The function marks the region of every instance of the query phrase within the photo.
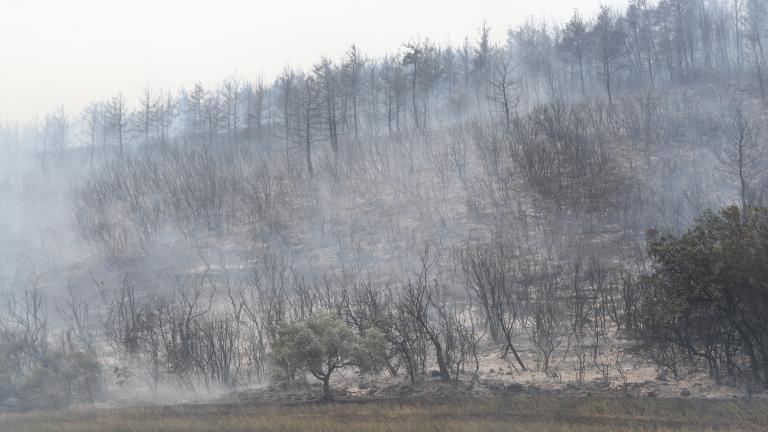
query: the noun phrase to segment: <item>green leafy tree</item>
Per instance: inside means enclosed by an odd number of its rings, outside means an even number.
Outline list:
[[[323,383],[323,399],[331,398],[330,387],[330,379],[334,371],[352,366],[362,372],[375,371],[382,367],[385,356],[385,340],[383,334],[375,329],[369,329],[361,334],[356,333],[342,321],[329,313],[318,313],[302,321],[283,324],[278,331],[278,338],[271,354],[273,364],[284,378],[292,378],[296,372],[307,372]]]
[[[649,232],[648,237],[649,254],[654,261],[653,273],[646,279],[647,285],[643,299],[644,332],[645,348],[667,362],[667,366],[682,362],[706,363],[713,377],[719,380],[724,375],[736,379],[742,371],[750,371],[746,378],[753,382],[768,384],[768,252],[768,209],[747,207],[748,217],[743,216],[739,207],[731,205],[718,213],[706,211],[689,231],[679,236]]]

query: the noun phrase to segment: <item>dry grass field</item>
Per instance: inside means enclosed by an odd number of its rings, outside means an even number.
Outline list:
[[[235,431],[316,432],[345,431],[368,432],[423,431],[457,432],[478,431],[570,431],[768,431],[768,401],[724,400],[609,398],[571,398],[547,396],[516,396],[451,401],[392,401],[249,405],[239,404],[186,405],[157,407],[105,408],[73,409],[60,411],[0,414],[0,431],[7,432],[162,432],[183,431],[204,432]]]

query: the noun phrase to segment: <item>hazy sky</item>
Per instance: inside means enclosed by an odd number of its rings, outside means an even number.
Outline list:
[[[79,111],[87,102],[112,96],[120,91],[132,102],[136,99],[140,90],[148,85],[165,90],[188,86],[198,81],[211,86],[232,74],[250,80],[260,74],[270,81],[286,64],[306,68],[324,54],[337,59],[349,44],[356,43],[366,55],[376,56],[397,50],[403,42],[416,37],[427,37],[436,42],[460,43],[466,35],[474,37],[483,20],[489,22],[494,40],[504,41],[507,28],[532,16],[563,22],[577,6],[587,16],[593,15],[599,4],[625,4],[618,0],[479,0],[457,1],[435,0],[398,0],[376,1],[354,0],[280,0],[276,1],[218,0],[210,1],[174,0],[0,0],[0,120],[25,120],[44,113],[61,103],[70,114]]]

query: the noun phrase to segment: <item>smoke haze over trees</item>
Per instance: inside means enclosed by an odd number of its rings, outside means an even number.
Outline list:
[[[768,385],[768,329],[764,326],[768,233],[767,79],[763,43],[768,31],[768,1],[663,0],[658,2],[632,1],[624,7],[575,12],[565,24],[533,19],[506,31],[506,43],[494,45],[486,23],[456,47],[414,37],[393,54],[371,58],[355,43],[334,58],[323,57],[306,70],[287,67],[274,81],[232,74],[214,88],[200,84],[174,92],[154,88],[95,101],[76,114],[62,107],[26,124],[0,124],[0,404],[47,408],[97,400],[119,389],[156,394],[169,390],[196,394],[239,389],[268,381],[289,383],[317,377],[327,398],[337,370],[377,373],[418,382],[430,375],[451,383],[478,374],[480,351],[490,346],[517,371],[539,370],[552,379],[582,381],[588,373],[625,377],[621,357],[651,362],[662,376],[703,369],[716,382],[761,389]]]

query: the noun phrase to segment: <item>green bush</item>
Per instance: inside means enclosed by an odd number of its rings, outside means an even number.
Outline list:
[[[658,364],[676,373],[677,364],[704,364],[716,380],[727,375],[733,382],[739,377],[768,387],[768,263],[768,208],[748,208],[744,211],[731,205],[718,213],[707,211],[697,221],[695,226],[680,236],[650,232],[648,236],[649,253],[653,261],[653,272],[646,280],[648,286],[642,300],[643,330],[646,350]]]
[[[84,353],[49,353],[36,362],[29,374],[23,377],[17,391],[20,406],[26,409],[51,408],[59,408],[78,403],[94,402],[100,395],[103,389],[101,369],[99,363]]]

